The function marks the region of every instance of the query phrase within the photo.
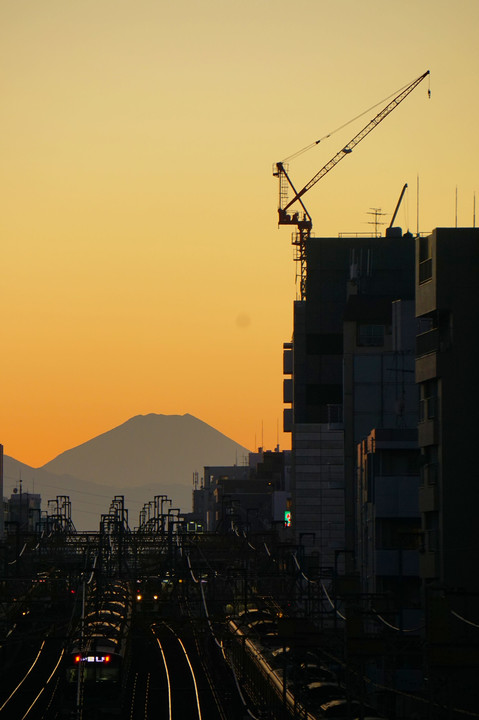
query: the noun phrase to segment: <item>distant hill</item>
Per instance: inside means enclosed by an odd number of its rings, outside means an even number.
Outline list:
[[[46,510],[47,500],[55,500],[57,495],[68,495],[72,502],[72,518],[78,530],[97,530],[101,513],[107,513],[114,495],[124,495],[131,528],[137,525],[140,509],[156,495],[165,494],[172,499],[172,507],[180,507],[184,513],[192,510],[192,476],[197,470],[201,477],[204,465],[227,465],[242,464],[250,451],[192,415],[169,415],[150,414],[135,416],[121,425],[61,454],[40,468],[34,469],[6,456],[4,494],[8,496],[21,475],[23,490],[42,494],[42,508]]]

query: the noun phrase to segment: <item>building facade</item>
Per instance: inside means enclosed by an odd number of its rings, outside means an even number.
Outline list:
[[[306,244],[306,299],[295,303],[293,341],[284,345],[284,400],[291,406],[286,408],[284,428],[292,432],[292,518],[297,541],[319,553],[321,567],[338,569],[348,566],[351,570],[355,564],[356,445],[373,427],[394,426],[398,410],[395,396],[390,403],[385,391],[386,386],[393,392],[405,382],[413,383],[413,351],[400,357],[397,343],[407,324],[398,319],[393,332],[393,301],[412,302],[414,297],[414,238],[408,234],[394,237],[362,237],[310,238]],[[375,370],[385,352],[390,352],[389,364],[380,378]],[[361,372],[364,382],[360,388]]]
[[[418,433],[422,464],[419,500],[424,536],[420,567],[423,584],[426,620],[424,661],[433,691],[445,701],[447,692],[455,698],[455,703],[468,712],[477,712],[479,697],[476,680],[479,667],[479,577],[477,571],[479,556],[479,524],[477,518],[479,499],[479,475],[476,444],[479,433],[479,376],[477,372],[479,300],[479,230],[471,228],[438,228],[431,235],[416,240],[416,311],[419,329],[416,351],[416,377],[420,391],[420,412]],[[444,676],[448,683],[444,689]]]
[[[479,314],[479,229],[444,229],[438,228],[429,236],[416,240],[417,269],[416,310],[420,332],[417,338],[416,378],[420,391],[419,443],[422,456],[420,503],[425,533],[425,543],[421,569],[425,583],[435,581],[443,587],[479,593],[479,575],[469,569],[479,563],[479,524],[477,520],[477,508],[479,504],[479,470],[475,445],[479,434],[479,375],[477,369],[479,342],[478,322]],[[467,562],[458,562],[458,558],[467,558]]]

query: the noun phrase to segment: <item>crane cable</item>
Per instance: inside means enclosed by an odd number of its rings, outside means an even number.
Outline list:
[[[361,113],[327,134],[296,152],[285,158],[282,162],[286,163],[298,157],[314,147],[324,140],[330,137],[362,117],[379,106],[386,102],[391,98],[395,97],[412,84],[413,83],[407,83],[407,84],[395,91],[382,100],[378,102]],[[429,74],[428,98],[431,99],[430,76]]]

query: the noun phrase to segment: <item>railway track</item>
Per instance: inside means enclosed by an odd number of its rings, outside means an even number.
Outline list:
[[[183,632],[166,623],[156,621],[148,628],[135,628],[132,640],[132,651],[127,690],[127,697],[124,717],[130,720],[156,720],[161,717],[167,720],[222,720],[226,717],[218,707],[217,699],[204,670],[196,647],[190,638],[182,637]]]
[[[0,702],[0,718],[20,720],[38,720],[48,717],[54,717],[53,709],[58,685],[58,676],[57,672],[64,654],[61,642],[56,638],[47,638],[41,642],[37,651],[23,671],[18,681],[13,686],[2,685],[3,689]]]

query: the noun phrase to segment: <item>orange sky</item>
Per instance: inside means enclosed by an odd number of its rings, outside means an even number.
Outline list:
[[[282,415],[282,343],[291,339],[295,273],[289,230],[276,228],[277,187],[271,173],[272,164],[319,138],[431,69],[431,101],[424,83],[344,161],[304,198],[318,235],[367,230],[371,206],[391,215],[404,182],[411,186],[397,221],[416,232],[416,177],[420,175],[420,231],[455,223],[455,192],[458,187],[458,225],[471,225],[477,178],[477,92],[479,3],[475,0],[389,0],[296,1],[294,8],[284,0],[203,1],[113,0],[22,0],[5,0],[0,6],[0,76],[2,92],[2,130],[0,140],[2,270],[0,288],[3,339],[0,438],[6,453],[34,467],[139,413],[192,414],[251,449],[262,442],[270,449],[276,444]],[[290,165],[290,174],[300,187],[368,121],[367,116]],[[289,441],[279,432],[282,448]]]

